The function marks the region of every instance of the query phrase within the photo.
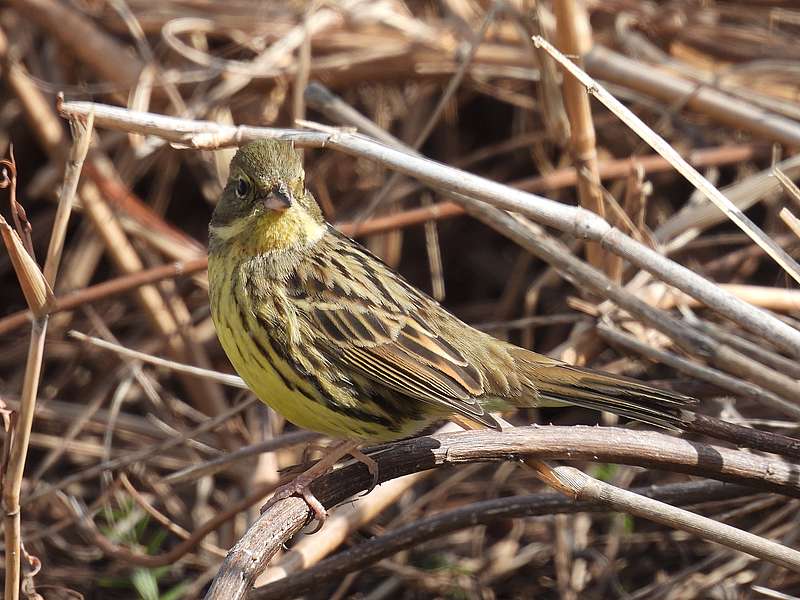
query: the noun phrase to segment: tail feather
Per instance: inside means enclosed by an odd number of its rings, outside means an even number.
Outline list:
[[[534,388],[539,403],[569,404],[600,411],[606,411],[631,419],[668,429],[680,430],[692,416],[691,409],[697,402],[694,398],[674,392],[653,387],[626,377],[599,372],[554,361],[531,361],[529,356],[523,362],[523,370]],[[537,359],[542,355],[534,355]]]

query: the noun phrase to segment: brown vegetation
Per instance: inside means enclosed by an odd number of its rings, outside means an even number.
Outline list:
[[[0,267],[0,404],[5,429],[2,465],[6,598],[113,598],[242,597],[256,584],[252,597],[479,598],[642,598],[786,597],[800,593],[798,550],[800,356],[798,238],[800,117],[796,60],[800,13],[782,1],[726,2],[412,0],[206,3],[201,2],[10,0],[0,10],[0,152],[4,158]],[[314,489],[332,515],[319,533],[298,536],[310,515],[300,498],[283,499],[260,517],[258,508],[316,436],[297,430],[237,387],[210,323],[205,272],[206,226],[235,144],[262,135],[281,135],[303,147],[308,179],[328,218],[468,322],[541,352],[669,387],[702,400],[691,432],[649,432],[578,409],[526,411],[506,416],[517,427],[509,432],[437,432],[378,451],[381,485],[363,498],[371,478],[362,464],[349,464],[322,478]],[[588,73],[572,75],[550,40]]]

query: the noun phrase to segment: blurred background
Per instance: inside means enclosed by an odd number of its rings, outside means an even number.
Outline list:
[[[17,159],[17,198],[28,214],[36,257],[45,256],[72,137],[56,108],[56,94],[174,116],[236,124],[288,127],[307,121],[350,128],[344,104],[428,157],[508,185],[600,212],[623,232],[732,290],[794,324],[800,301],[786,274],[618,119],[562,82],[561,70],[530,38],[540,34],[574,58],[731,198],[777,243],[796,256],[799,201],[772,172],[773,164],[788,181],[800,175],[798,109],[800,11],[792,1],[538,2],[531,0],[358,0],[296,1],[8,0],[0,8],[0,155]],[[279,470],[302,461],[303,438],[288,438],[279,452],[241,458],[219,469],[171,479],[169,475],[248,445],[282,437],[296,430],[263,406],[250,405],[210,432],[188,433],[239,403],[241,391],[103,350],[68,336],[72,329],[177,362],[231,373],[210,321],[204,264],[208,220],[224,183],[232,152],[177,149],[165,141],[98,127],[82,176],[54,292],[70,302],[51,320],[23,490],[23,542],[42,570],[23,559],[28,592],[50,598],[192,598],[202,594],[227,550],[258,514],[259,500],[225,513],[260,485],[278,483]],[[572,284],[523,248],[409,178],[398,177],[372,162],[327,150],[305,150],[307,180],[328,218],[464,320],[510,341],[575,362],[639,378],[701,398],[704,413],[786,434],[796,433],[797,418],[612,345],[596,331],[596,322],[613,323],[649,346],[684,354],[668,339]],[[630,516],[581,514],[499,522],[438,537],[323,587],[313,598],[788,598],[800,590],[797,576]],[[403,487],[377,518],[354,526],[340,542],[346,546],[445,508],[542,489],[536,478],[513,465],[473,465],[432,473]],[[576,253],[653,304],[745,349],[769,344],[672,292],[601,250],[554,231]],[[30,329],[25,300],[7,254],[0,251],[0,395],[5,411],[18,407]],[[695,506],[700,513],[793,544],[798,502],[769,494]],[[614,465],[586,464],[589,473],[624,487],[686,480],[687,476]],[[600,417],[581,408],[518,413],[514,423],[595,424]],[[178,261],[192,270],[132,287],[130,277]],[[221,512],[226,514],[199,540],[191,536]],[[587,192],[576,172],[603,183]],[[796,379],[800,374],[786,358],[781,372]],[[5,191],[0,211],[11,223]]]

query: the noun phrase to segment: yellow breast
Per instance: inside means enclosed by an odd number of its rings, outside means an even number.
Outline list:
[[[215,324],[219,340],[232,365],[248,386],[259,398],[296,425],[334,437],[354,439],[377,438],[374,433],[367,433],[359,421],[329,408],[326,399],[276,351],[264,324],[258,320],[254,308],[250,303],[241,278],[237,276],[235,260],[228,262],[228,257],[215,256],[212,252],[209,257],[209,292],[212,318]]]

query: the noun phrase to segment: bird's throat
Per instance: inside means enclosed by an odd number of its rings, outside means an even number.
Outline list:
[[[211,228],[212,237],[237,247],[240,253],[251,256],[305,249],[313,245],[322,238],[327,228],[327,224],[318,222],[305,212],[290,210],[283,213],[274,212],[238,219],[225,225]]]

